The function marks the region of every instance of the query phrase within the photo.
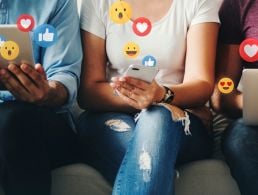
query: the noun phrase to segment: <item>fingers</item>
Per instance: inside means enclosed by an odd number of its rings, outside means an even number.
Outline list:
[[[23,97],[27,98],[30,97],[28,92],[23,86],[8,70],[2,69],[0,71],[0,77],[1,81],[10,92],[16,97]]]
[[[36,64],[35,67],[36,71],[41,74],[44,79],[46,80],[47,78],[46,73],[42,65],[40,64]]]
[[[13,64],[11,64],[8,66],[8,70],[15,75],[18,80],[23,86],[25,88],[29,91],[35,91],[37,89],[34,82],[32,82],[32,80],[25,74],[24,73],[20,68]],[[15,80],[17,79],[12,79],[11,78],[10,83],[12,86],[16,86],[14,82],[11,81]]]
[[[148,88],[150,84],[151,83],[148,83],[144,81],[130,77],[112,77],[111,80],[113,84],[112,83],[112,87],[118,87],[116,88],[123,86],[125,83],[132,86],[133,87],[139,88],[144,90]]]
[[[31,66],[26,64],[22,64],[20,68],[21,68],[21,69],[28,77],[32,79],[32,80],[37,86],[41,86],[42,84],[45,80],[44,76],[43,76],[38,72]]]
[[[126,81],[126,83],[138,88],[145,90],[146,89],[149,87],[150,83],[148,83],[144,81],[130,77],[126,77],[124,78]]]

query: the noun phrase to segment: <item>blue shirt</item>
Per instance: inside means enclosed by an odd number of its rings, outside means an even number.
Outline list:
[[[47,74],[48,80],[53,80],[61,82],[65,86],[68,91],[69,95],[68,101],[64,108],[71,106],[75,102],[79,83],[82,55],[81,43],[79,31],[79,19],[76,0],[0,0],[0,24],[16,24],[18,17],[23,14],[28,14],[34,17],[35,23],[34,29],[43,24],[49,24],[56,28],[58,35],[58,41],[53,46],[46,48],[39,47],[34,41],[33,46],[35,62],[42,64]],[[0,91],[0,101],[8,101],[16,99],[7,91]]]

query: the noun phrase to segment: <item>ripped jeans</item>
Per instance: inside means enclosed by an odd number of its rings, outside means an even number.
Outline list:
[[[188,112],[190,123],[190,128],[191,134],[186,135],[184,132],[185,127],[182,121],[174,121],[171,116],[171,112],[164,107],[155,105],[149,108],[141,113],[136,122],[133,115],[122,113],[97,113],[85,112],[81,116],[78,127],[81,147],[81,151],[84,161],[97,169],[112,185],[114,181],[113,195],[157,195],[155,194],[169,195],[174,194],[175,165],[187,162],[206,158],[210,156],[212,143],[207,131],[199,118]]]

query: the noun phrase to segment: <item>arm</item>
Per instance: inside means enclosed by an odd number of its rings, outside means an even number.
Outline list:
[[[170,88],[175,92],[175,97],[171,104],[175,105],[181,108],[191,108],[197,106],[204,105],[209,99],[212,93],[214,86],[213,84],[214,80],[214,70],[216,47],[218,29],[219,25],[215,23],[203,23],[201,24],[193,25],[189,30],[187,38],[187,43],[186,62],[184,79],[182,84],[175,85]],[[126,77],[124,78],[115,78],[112,85],[114,89],[118,89],[119,95],[126,102],[133,107],[139,109],[146,108],[154,102],[159,102],[164,96],[165,91],[162,86],[159,86],[155,81],[151,84],[135,79]]]
[[[40,65],[36,65],[35,68],[24,64],[18,67],[12,64],[8,66],[8,69],[1,69],[0,74],[0,80],[5,86],[17,99],[28,102],[46,106],[57,107],[67,104],[68,105],[74,101],[77,93],[77,89],[79,81],[80,66],[82,55],[79,34],[79,19],[77,14],[76,1],[60,0],[57,5],[53,7],[53,14],[49,17],[47,22],[56,28],[58,33],[58,41],[52,46],[48,48],[43,48],[39,50],[35,47],[37,55],[40,56],[36,61],[42,64],[44,68]],[[45,19],[43,15],[41,19]]]
[[[106,63],[107,63],[105,47],[105,40],[90,33],[82,30],[82,36],[84,57],[83,61],[81,79],[81,84],[79,89],[78,100],[80,107],[86,109],[86,108],[94,110],[109,111],[121,111],[130,112],[134,110],[134,109],[123,102],[121,98],[115,95],[113,90],[110,86],[106,79]]]
[[[186,62],[184,79],[182,84],[173,86],[171,88],[175,93],[175,98],[172,103],[177,106],[184,108],[188,108],[203,105],[208,101],[212,93],[214,84],[214,69],[216,50],[216,46],[219,24],[215,23],[204,23],[200,24],[197,24],[190,27],[187,38]]]
[[[242,93],[239,91],[237,89],[238,84],[241,77],[242,71],[241,58],[239,54],[239,45],[227,44],[220,44],[218,48],[217,62],[216,67],[216,83],[215,87],[214,92],[211,99],[211,104],[214,110],[218,112],[222,112],[226,115],[233,118],[240,117],[242,114],[243,100]],[[232,79],[235,85],[235,87],[233,91],[229,94],[224,94],[220,93],[217,87],[217,85],[219,81],[222,77],[228,77]]]

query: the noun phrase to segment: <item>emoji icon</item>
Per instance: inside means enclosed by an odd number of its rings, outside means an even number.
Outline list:
[[[7,60],[13,60],[17,58],[19,54],[19,48],[18,44],[12,41],[6,41],[3,45],[0,50],[0,52],[3,58]]]
[[[7,40],[6,37],[5,37],[1,35],[0,36],[0,47],[2,47]]]
[[[248,62],[253,62],[258,60],[258,40],[253,38],[247,38],[249,39],[245,39],[240,45],[239,50],[240,55],[242,58],[244,60]]]
[[[58,38],[56,29],[52,26],[47,24],[44,24],[40,26],[34,31],[34,39],[39,46],[44,47],[49,47],[56,43]]]
[[[129,58],[135,58],[139,55],[140,51],[140,49],[138,45],[139,44],[137,44],[133,42],[131,42],[127,43],[124,47],[124,54]]]
[[[34,19],[31,15],[25,14],[21,14],[23,15],[20,15],[17,21],[17,25],[18,29],[24,32],[28,32],[32,30],[34,27],[35,23]]]
[[[109,11],[109,15],[111,19],[114,23],[121,24],[123,24],[129,21],[131,17],[132,13],[130,5],[127,2],[123,1],[118,1],[114,3],[111,6]]]
[[[218,88],[220,92],[224,94],[228,94],[232,92],[234,88],[234,82],[229,78],[226,77],[221,79],[220,80],[218,84]]]
[[[134,20],[133,25],[133,30],[136,35],[140,36],[144,36],[148,35],[151,31],[152,27],[152,25],[149,19],[142,17],[141,17]]]
[[[142,65],[147,66],[153,67],[156,66],[156,60],[153,56],[149,55],[147,56],[145,56],[142,61]]]

